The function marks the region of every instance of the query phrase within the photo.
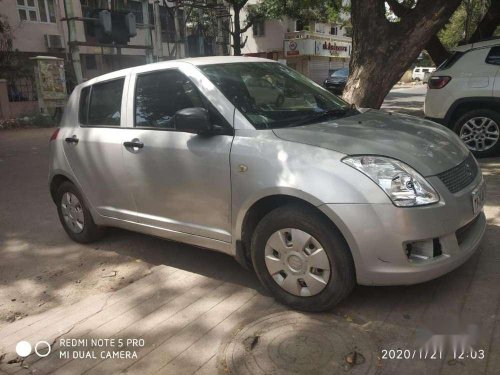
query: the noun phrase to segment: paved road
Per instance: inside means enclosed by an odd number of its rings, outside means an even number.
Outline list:
[[[424,115],[423,108],[427,87],[426,85],[418,85],[414,87],[405,87],[392,89],[386,98],[382,106],[382,109],[423,117]]]
[[[487,206],[488,228],[481,249],[461,268],[439,279],[420,285],[404,287],[357,287],[351,296],[329,313],[292,315],[276,320],[275,313],[289,313],[288,309],[278,305],[263,291],[254,275],[241,269],[233,259],[225,255],[115,229],[104,239],[93,246],[78,245],[68,240],[59,224],[46,187],[47,145],[50,130],[0,131],[0,308],[22,309],[23,302],[33,307],[28,316],[0,326],[0,373],[77,374],[87,370],[90,374],[130,373],[193,374],[233,373],[244,364],[255,370],[256,366],[281,363],[275,374],[287,373],[286,366],[319,366],[315,373],[344,374],[345,356],[354,351],[359,352],[366,361],[353,367],[348,374],[498,374],[500,370],[500,263],[500,160],[487,160],[483,167],[489,190]],[[476,348],[486,350],[486,359],[456,362],[447,357],[443,360],[381,360],[382,349],[414,349],[420,346],[419,336],[426,331],[443,334],[465,332],[469,324],[477,326],[480,333]],[[62,347],[58,338],[145,338],[144,347],[129,347],[139,358],[119,359],[82,359],[60,358],[71,347]],[[43,339],[53,344],[52,353],[42,360],[34,354],[21,362],[16,361],[14,347],[21,339],[34,343]],[[261,318],[257,326],[268,327],[257,331],[247,323]],[[238,347],[229,343],[231,337],[243,338]],[[332,335],[322,336],[321,329],[335,328]],[[46,304],[39,306],[31,301],[43,300],[49,294]],[[118,270],[118,277],[109,276],[108,272]],[[290,323],[281,327],[276,321]]]

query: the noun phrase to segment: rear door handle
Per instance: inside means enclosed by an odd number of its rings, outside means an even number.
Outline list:
[[[75,134],[73,137],[71,137],[65,138],[65,142],[69,143],[70,144],[76,144],[80,141],[79,140],[76,136]]]
[[[144,144],[142,142],[133,140],[135,141],[128,141],[123,143],[123,145],[127,148],[143,148],[144,146]]]

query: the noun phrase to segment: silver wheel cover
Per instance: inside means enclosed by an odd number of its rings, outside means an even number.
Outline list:
[[[460,130],[460,137],[469,149],[473,151],[485,151],[494,146],[498,142],[500,135],[500,129],[498,124],[493,119],[486,117],[474,117],[463,124]]]
[[[67,192],[63,194],[61,202],[61,211],[66,225],[71,231],[75,233],[79,233],[83,231],[84,227],[84,218],[83,209],[81,204],[78,198],[72,192]]]
[[[277,284],[284,290],[292,295],[305,297],[317,295],[326,287],[331,276],[331,272],[330,261],[326,252],[318,240],[309,234],[301,230],[292,228],[287,228],[274,232],[269,238],[265,247],[265,261],[267,269],[269,273]]]

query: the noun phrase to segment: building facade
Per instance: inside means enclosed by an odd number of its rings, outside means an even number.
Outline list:
[[[352,48],[352,39],[346,35],[346,29],[340,25],[318,22],[305,23],[285,17],[281,20],[263,20],[256,23],[242,35],[242,40],[246,39],[246,43],[242,50],[243,55],[263,57],[282,61],[292,68],[307,76],[318,83],[323,83],[331,71],[350,66],[349,64]],[[250,0],[247,6],[255,5],[259,0]],[[243,20],[247,17],[244,9],[240,18]]]
[[[1,14],[5,16],[13,32],[13,48],[28,56],[45,55],[63,57],[70,52],[70,43],[72,39],[80,55],[80,61],[82,73],[84,80],[110,71],[146,63],[146,57],[148,49],[152,51],[154,58],[170,59],[184,57],[186,49],[185,39],[182,30],[176,31],[176,23],[175,16],[183,18],[181,11],[174,15],[173,11],[163,6],[159,6],[161,16],[161,36],[156,37],[154,28],[155,20],[153,9],[154,0],[116,0],[112,2],[119,11],[128,11],[134,13],[137,27],[137,35],[131,38],[128,45],[135,48],[116,48],[109,46],[99,45],[91,31],[91,22],[83,22],[83,18],[88,18],[93,9],[105,9],[109,4],[107,0],[15,0],[2,2]],[[74,18],[74,30],[68,23],[65,18]],[[146,15],[143,11],[143,1],[148,3]]]
[[[18,60],[28,67],[26,77],[0,77],[5,79],[0,83],[0,90],[8,92],[0,95],[15,103],[9,113],[18,116],[29,112],[26,108],[35,109],[37,97],[34,82],[29,73],[33,73],[31,58],[38,56],[52,56],[62,58],[66,61],[66,77],[69,91],[77,83],[111,71],[152,62],[201,55],[229,54],[228,35],[219,35],[223,22],[229,23],[229,14],[225,5],[219,0],[214,1],[211,9],[195,10],[196,3],[192,2],[191,9],[179,6],[179,2],[167,2],[155,0],[8,0],[1,2],[0,14],[10,27],[13,38],[13,50]],[[95,29],[102,10],[126,14],[133,13],[135,21],[135,35],[123,43],[104,42]],[[186,19],[187,14],[194,15],[197,11],[205,14],[197,16],[195,23]],[[207,21],[207,13],[211,14],[215,22]],[[116,26],[113,22],[113,33]]]

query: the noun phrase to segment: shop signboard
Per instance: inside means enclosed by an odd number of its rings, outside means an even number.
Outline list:
[[[297,39],[285,40],[284,47],[285,45],[285,53],[287,57],[302,56],[315,56],[334,57],[349,58],[351,53],[351,43],[345,41],[335,40],[320,40],[309,38],[305,38],[303,39]]]

